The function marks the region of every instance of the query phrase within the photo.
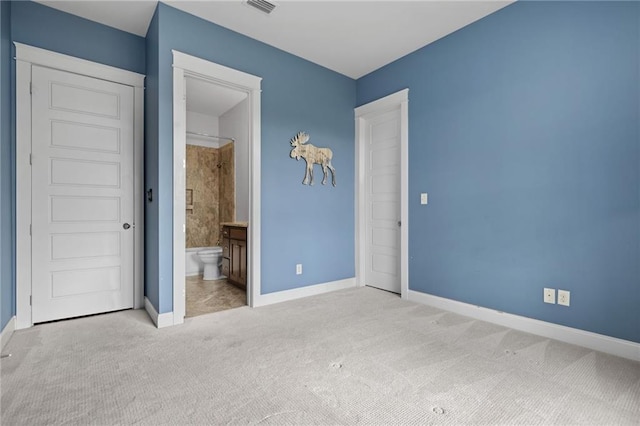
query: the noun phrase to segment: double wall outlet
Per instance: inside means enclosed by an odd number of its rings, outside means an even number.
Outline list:
[[[564,290],[558,290],[557,295],[557,303],[564,306],[570,306],[570,291]],[[545,303],[554,304],[556,303],[556,290],[551,288],[544,288],[543,299]]]
[[[296,275],[301,275],[302,273],[302,264],[296,264]]]

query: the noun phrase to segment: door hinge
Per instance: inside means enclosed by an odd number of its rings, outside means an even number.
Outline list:
[[[31,81],[29,84],[29,89],[31,95],[33,92],[33,86]]]
[[[30,306],[32,306],[32,295],[30,295]]]
[[[32,224],[30,224],[29,227],[29,235],[32,236]]]
[[[32,155],[30,152],[29,157],[29,164],[32,165]]]
[[[186,168],[186,159],[183,159],[183,168]]]

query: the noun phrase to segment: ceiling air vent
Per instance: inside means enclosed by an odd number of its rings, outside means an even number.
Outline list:
[[[247,0],[247,4],[267,14],[269,14],[275,9],[276,5],[265,0]]]

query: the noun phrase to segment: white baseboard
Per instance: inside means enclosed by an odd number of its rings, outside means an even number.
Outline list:
[[[173,312],[159,314],[154,307],[147,297],[145,297],[145,309],[148,314],[157,328],[162,328],[174,325]]]
[[[6,345],[12,336],[15,330],[16,320],[16,316],[12,316],[8,322],[0,333],[0,351],[4,350],[5,345]]]
[[[561,325],[498,311],[416,291],[409,290],[407,300],[427,305],[476,319],[557,340],[633,360],[640,361],[640,344],[633,342]]]
[[[344,289],[356,287],[356,277],[324,283],[309,286],[261,295],[254,300],[253,307],[263,306],[306,297]]]

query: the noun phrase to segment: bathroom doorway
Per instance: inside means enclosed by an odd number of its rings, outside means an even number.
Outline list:
[[[259,238],[260,114],[260,78],[182,53],[174,51],[174,189],[173,324],[182,323],[185,318],[246,305],[250,305],[259,291]],[[244,259],[243,279],[239,283],[237,269],[229,270],[230,265],[237,267],[238,259]],[[235,255],[239,247],[241,256]]]
[[[188,75],[185,79],[186,88],[185,207],[186,228],[185,233],[185,293],[186,297],[185,317],[192,317],[247,305],[246,286],[229,276],[229,268],[233,254],[230,249],[230,239],[224,235],[223,227],[242,227],[248,225],[248,121],[247,93]],[[246,259],[245,255],[243,269],[246,270]]]

